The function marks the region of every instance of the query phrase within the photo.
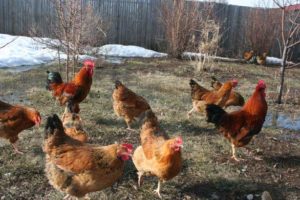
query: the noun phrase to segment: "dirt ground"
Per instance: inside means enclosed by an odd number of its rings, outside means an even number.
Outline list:
[[[274,200],[293,200],[300,199],[300,131],[280,127],[276,113],[299,120],[300,110],[300,69],[292,69],[287,71],[284,98],[284,104],[278,105],[274,103],[276,98],[279,72],[278,67],[268,67],[244,64],[214,63],[212,67],[203,71],[197,71],[194,62],[165,59],[131,59],[122,64],[99,64],[95,71],[94,80],[90,94],[81,105],[81,116],[84,121],[84,126],[90,137],[90,143],[104,145],[125,141],[133,143],[136,148],[140,143],[138,133],[130,133],[125,129],[126,125],[122,119],[118,119],[112,109],[112,93],[115,80],[119,79],[132,90],[146,98],[157,115],[161,124],[170,136],[181,135],[184,142],[183,155],[184,163],[182,171],[178,176],[162,185],[162,195],[164,199],[185,199],[240,200],[249,198],[252,194],[254,199],[261,199],[262,191],[268,191]],[[44,122],[40,128],[27,130],[20,134],[19,147],[26,153],[22,155],[14,154],[10,145],[6,140],[0,138],[0,200],[15,199],[62,199],[64,194],[56,190],[49,184],[44,172],[44,155],[42,148],[45,120],[48,115],[56,113],[61,115],[64,109],[56,104],[50,93],[45,89],[46,81],[46,70],[58,70],[57,66],[51,65],[20,73],[16,73],[0,70],[0,99],[12,103],[18,103],[33,106],[41,112]],[[223,81],[234,78],[238,79],[239,85],[237,89],[246,99],[251,95],[258,80],[263,79],[267,84],[267,95],[269,118],[269,122],[248,146],[257,155],[261,156],[264,160],[258,161],[247,155],[243,148],[237,150],[240,157],[246,159],[239,163],[230,160],[231,150],[230,143],[220,135],[213,125],[206,123],[205,118],[198,114],[194,114],[191,119],[187,119],[187,113],[191,108],[189,81],[192,77],[209,89],[212,75]],[[92,199],[158,199],[153,192],[157,185],[157,179],[153,177],[146,177],[141,188],[137,188],[137,175],[133,164],[130,160],[126,165],[123,178],[112,187],[90,195]],[[133,127],[138,130],[137,124]],[[239,108],[228,108],[231,110]]]

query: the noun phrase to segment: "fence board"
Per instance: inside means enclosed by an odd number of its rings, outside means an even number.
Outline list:
[[[163,34],[163,30],[159,22],[159,8],[162,0],[80,0],[84,3],[91,3],[96,12],[109,22],[110,28],[106,43],[114,43],[136,45],[157,50],[164,50],[165,43]],[[54,12],[49,0],[0,0],[0,32],[3,33],[19,35],[28,35],[31,28],[35,25],[42,27],[46,31],[50,22],[54,16]],[[220,21],[227,19],[223,24],[224,38],[222,45],[224,55],[237,57],[241,55],[245,48],[245,32],[247,28],[244,23],[251,8],[229,5],[217,4],[216,7],[218,17]],[[50,19],[44,16],[52,16]]]

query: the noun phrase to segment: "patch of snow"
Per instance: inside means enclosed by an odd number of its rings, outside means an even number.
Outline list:
[[[253,200],[254,197],[253,194],[249,194],[248,196],[247,194],[247,200]]]
[[[215,56],[211,56],[207,54],[191,52],[183,52],[182,55],[183,58],[186,58],[192,60],[194,58],[201,59],[199,58],[204,58],[206,56],[212,59],[221,61],[230,62],[240,62],[241,60],[242,59],[237,59],[225,57]]]
[[[166,53],[162,53],[136,46],[130,45],[121,45],[113,44],[109,44],[98,48],[97,50],[97,54],[107,56],[126,57],[138,57],[147,58],[156,57],[154,58],[162,57],[166,57],[167,55]]]
[[[274,57],[267,57],[266,60],[266,64],[275,65],[281,65],[282,61],[282,59]]]
[[[266,60],[266,64],[269,65],[281,65],[282,61],[282,59],[281,58],[271,57],[267,57]],[[200,58],[205,56],[205,54],[192,52],[185,52],[181,55],[184,57],[191,59],[197,57],[195,58]],[[226,60],[231,61],[237,60],[235,61],[242,60],[240,59],[233,59],[224,57],[214,56],[209,56],[210,58],[219,60],[228,61]],[[287,64],[294,64],[293,62],[287,61]]]
[[[15,36],[4,34],[0,34],[0,47],[6,45],[4,44],[10,43],[4,47],[0,49],[0,68],[8,67],[6,68],[21,66],[29,66],[38,65],[50,62],[58,59],[58,55],[56,50],[48,48],[45,44],[42,44],[37,41],[40,39],[44,39],[50,41],[54,44],[57,43],[57,40],[46,38],[37,38],[34,40],[33,38],[22,36]],[[80,60],[89,59],[93,59],[93,57],[85,55],[80,55],[79,58]],[[62,53],[60,54],[61,59],[66,59],[66,54]],[[14,38],[15,40],[11,42]]]

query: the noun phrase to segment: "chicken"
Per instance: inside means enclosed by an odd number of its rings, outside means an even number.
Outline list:
[[[142,97],[136,94],[132,91],[126,87],[119,81],[117,80],[115,83],[115,87],[114,91],[112,95],[113,99],[113,106],[114,110],[117,115],[117,116],[122,117],[124,118],[127,125],[127,130],[132,130],[131,125],[135,119],[139,119],[139,120],[143,117],[143,113],[147,110],[151,109],[151,108],[147,101]]]
[[[243,106],[245,102],[243,97],[240,93],[233,91],[231,91],[231,92],[228,99],[225,104],[225,108],[226,108],[230,106]],[[218,81],[215,77],[212,77],[211,87],[213,87],[216,91],[220,89],[223,84]]]
[[[40,113],[36,110],[32,108],[27,107],[18,105],[11,105],[7,103],[0,101],[0,137],[4,138],[9,140],[13,147],[16,153],[24,154],[22,152],[18,150],[16,143],[19,138],[18,139],[18,134],[24,130],[33,127],[34,125],[39,126],[41,123],[41,117]]]
[[[47,79],[47,84],[46,88],[54,93],[51,94],[60,102],[60,105],[66,105],[67,102],[70,101],[74,107],[72,110],[77,113],[80,111],[79,107],[79,103],[80,103],[85,99],[89,92],[92,84],[92,79],[94,71],[94,67],[95,65],[93,61],[89,60],[88,60],[84,62],[83,66],[78,73],[77,73],[72,81],[67,83],[64,83],[59,73],[57,72],[51,72],[47,71],[48,74]]]
[[[207,116],[207,122],[210,122],[216,125],[220,132],[231,142],[232,150],[232,158],[237,161],[239,161],[236,155],[236,147],[242,147],[246,145],[251,141],[252,137],[260,132],[264,123],[267,112],[268,107],[265,98],[266,94],[265,93],[266,85],[264,81],[260,80],[257,85],[254,92],[245,104],[240,110],[229,113],[225,112],[222,108],[216,105],[211,104],[207,106],[206,110]]]
[[[45,171],[51,185],[55,188],[67,194],[65,199],[73,197],[81,198],[88,195],[88,193],[101,190],[110,186],[122,176],[124,168],[125,161],[129,160],[132,153],[133,147],[131,144],[116,144],[105,146],[94,146],[83,143],[68,136],[64,131],[62,122],[57,115],[48,118],[45,130],[45,139],[43,149],[46,154],[46,162]]]
[[[250,51],[245,51],[243,55],[243,57],[246,61],[250,61],[254,56],[254,51],[252,50]]]
[[[183,141],[181,137],[177,137],[170,139],[168,135],[163,131],[159,127],[158,121],[154,113],[149,109],[145,114],[145,119],[141,129],[140,137],[141,139],[141,146],[137,147],[134,153],[132,158],[134,164],[138,171],[138,184],[140,187],[143,174],[149,174],[158,177],[158,187],[155,191],[161,199],[160,190],[161,186],[161,182],[167,181],[178,175],[181,170],[182,164],[181,150]]]
[[[204,112],[207,104],[215,104],[221,106],[219,107],[224,107],[226,102],[228,99],[230,95],[232,88],[233,88],[238,84],[237,80],[228,81],[224,83],[220,89],[216,91],[210,91],[196,83],[192,78],[190,81],[191,91],[191,95],[192,99],[193,107],[188,113],[189,118],[191,114],[196,111],[201,113]]]
[[[84,143],[87,142],[88,138],[88,136],[84,129],[83,128],[83,124],[81,118],[78,113],[72,113],[71,108],[68,106],[63,114],[62,119],[63,125],[65,129],[65,133],[69,136]]]
[[[216,90],[220,89],[223,84],[221,82],[220,83],[216,77],[212,76],[211,79],[212,79],[211,83],[211,87],[215,90]]]
[[[261,55],[256,57],[257,64],[262,65],[266,65],[266,63],[267,53],[265,52]]]

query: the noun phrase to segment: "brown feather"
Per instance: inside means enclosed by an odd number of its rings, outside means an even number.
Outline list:
[[[119,84],[114,91],[112,95],[113,99],[113,107],[116,114],[120,117],[122,117],[129,123],[133,122],[136,118],[141,117],[142,114],[147,110],[151,109],[151,108],[147,101],[142,97],[138,95],[126,87],[121,83],[119,81]]]
[[[35,109],[23,106],[17,105],[11,105],[7,103],[0,101],[0,137],[2,137],[8,139],[11,143],[15,143],[18,139],[18,134],[24,130],[32,127],[35,125],[35,121],[37,117],[40,118],[40,115]]]

